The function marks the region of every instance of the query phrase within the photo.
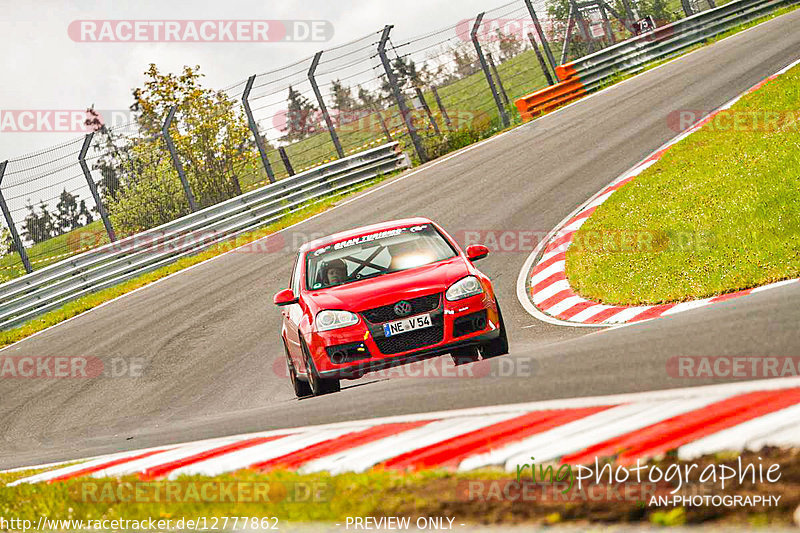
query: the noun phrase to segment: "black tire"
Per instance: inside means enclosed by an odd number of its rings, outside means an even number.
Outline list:
[[[314,396],[318,396],[340,391],[340,380],[336,378],[323,378],[319,376],[309,351],[304,341],[300,340],[305,360],[308,378],[308,382],[311,392]]]
[[[312,395],[312,392],[308,382],[299,379],[284,340],[284,346],[289,377],[295,393],[298,398],[304,398]]]
[[[471,347],[457,348],[450,353],[453,363],[457,366],[477,362],[480,357],[480,350],[479,346],[469,346]]]
[[[481,356],[485,359],[501,356],[509,353],[509,348],[506,330],[499,303],[495,300],[497,306],[499,318],[500,334],[497,338],[490,341],[482,345],[481,350]]]

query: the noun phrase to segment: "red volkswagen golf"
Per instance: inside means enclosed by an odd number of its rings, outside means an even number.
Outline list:
[[[302,246],[296,258],[289,286],[275,295],[273,303],[282,307],[283,323],[281,335],[286,352],[289,375],[297,396],[319,395],[339,391],[341,379],[356,379],[368,372],[448,353],[460,364],[509,353],[506,332],[491,281],[472,264],[489,253],[484,245],[471,245],[464,253],[451,237],[432,221],[424,218],[414,218],[372,225],[318,239]]]

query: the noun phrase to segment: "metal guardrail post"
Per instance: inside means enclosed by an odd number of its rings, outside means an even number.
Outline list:
[[[173,164],[178,174],[191,210],[193,213],[198,209],[190,186],[187,179],[182,165],[169,132],[169,128],[173,120],[177,110],[177,106],[175,105],[170,108],[162,129],[162,133],[172,158]]]
[[[531,43],[533,49],[536,55],[542,71],[547,81],[550,86],[554,85],[554,81],[545,61],[532,33],[528,32],[528,37]]]
[[[278,147],[279,154],[286,169],[289,176],[293,176],[295,173],[290,161],[287,153],[284,147]]]
[[[504,102],[506,106],[510,105],[510,101],[508,97],[504,87],[492,55],[491,52],[487,54],[489,64],[494,77],[495,78],[500,89],[501,94]]]
[[[32,271],[32,267],[23,244],[16,229],[14,222],[1,190],[0,188],[0,208],[2,211],[13,240],[15,246],[25,269],[29,275]],[[8,159],[0,164],[0,185],[2,185],[2,181],[8,164]]]
[[[445,107],[442,102],[437,89],[435,86],[431,86],[432,91],[436,102],[439,109],[447,126],[448,130],[452,130],[453,129],[451,121]]]
[[[471,31],[470,35],[483,71],[491,91],[504,127],[510,127],[510,121],[496,88],[486,60],[483,54],[477,35],[478,30],[486,12],[481,12],[476,18],[475,22]]]
[[[427,162],[427,157],[423,146],[419,137],[411,115],[398,85],[397,79],[392,69],[385,50],[386,43],[389,38],[389,34],[393,26],[388,24],[384,29],[378,45],[378,52],[388,80],[391,87],[401,115],[405,123],[412,141],[412,143],[419,158],[422,163]]]
[[[249,103],[249,96],[257,75],[252,75],[248,80],[242,96],[243,105],[248,121],[248,126],[252,133],[264,168],[270,183],[275,183],[275,177],[267,155],[263,140],[258,129],[258,126],[253,116]]]
[[[99,213],[107,233],[111,242],[117,241],[114,229],[99,195],[96,184],[92,178],[87,164],[85,158],[93,138],[94,132],[86,135],[78,157],[78,160]]]
[[[533,7],[531,0],[525,0],[525,3],[532,20],[538,36],[551,67],[554,73],[557,65],[551,49],[542,28],[537,15]]]
[[[426,113],[430,123],[432,126],[437,136],[441,136],[441,132],[424,97],[422,91],[419,87],[415,87],[415,91],[416,95],[419,100],[421,105]]]
[[[322,113],[339,158],[344,158],[344,153],[341,144],[337,135],[332,121],[321,93],[314,77],[314,74],[323,51],[320,51],[315,54],[308,72],[308,77],[320,109]]]

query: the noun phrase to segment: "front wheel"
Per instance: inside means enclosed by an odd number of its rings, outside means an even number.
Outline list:
[[[284,341],[284,347],[286,355],[288,372],[292,386],[297,397],[302,398],[312,395],[312,391],[307,381],[303,381],[298,378],[294,364],[289,354],[288,349]]]
[[[305,342],[301,340],[302,348],[305,360],[309,386],[311,391],[314,396],[318,396],[340,391],[340,380],[336,378],[322,378],[318,374],[309,350]]]
[[[509,348],[506,330],[499,303],[495,300],[498,312],[500,335],[496,338],[482,345],[481,350],[481,356],[485,359],[501,356],[509,353]]]

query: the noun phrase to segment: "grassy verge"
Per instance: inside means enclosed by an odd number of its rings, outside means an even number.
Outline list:
[[[712,464],[737,469],[739,454],[718,454],[688,462],[675,460],[672,456],[648,463],[666,472],[674,464],[682,471],[691,464],[697,465],[692,478],[684,477],[677,495],[780,496],[777,505],[712,506],[656,505],[651,497],[670,496],[678,482],[650,482],[643,473],[643,482],[609,483],[605,480],[571,487],[566,483],[533,483],[529,476],[522,476],[523,484],[516,484],[516,475],[496,469],[459,473],[444,470],[413,472],[375,470],[332,476],[325,474],[304,475],[285,471],[261,472],[246,470],[211,478],[198,476],[183,477],[173,481],[143,482],[134,477],[119,479],[81,479],[58,483],[7,487],[3,485],[29,473],[0,474],[0,516],[37,521],[40,515],[55,519],[125,519],[130,520],[229,517],[277,517],[281,526],[288,522],[343,522],[349,517],[442,517],[454,518],[454,528],[461,523],[537,523],[541,524],[602,522],[671,525],[710,523],[770,527],[791,525],[792,514],[800,501],[800,453],[790,450],[766,449],[741,455],[743,465],[763,465],[764,471],[773,464],[779,465],[780,478],[775,483],[754,481],[745,475],[742,482],[730,481],[722,490],[718,480],[699,483],[700,473]]]
[[[800,67],[795,68],[746,97],[698,131],[672,147],[663,158],[609,198],[582,226],[566,255],[566,271],[571,284],[583,296],[606,303],[627,304],[674,302],[731,292],[800,275]]]

